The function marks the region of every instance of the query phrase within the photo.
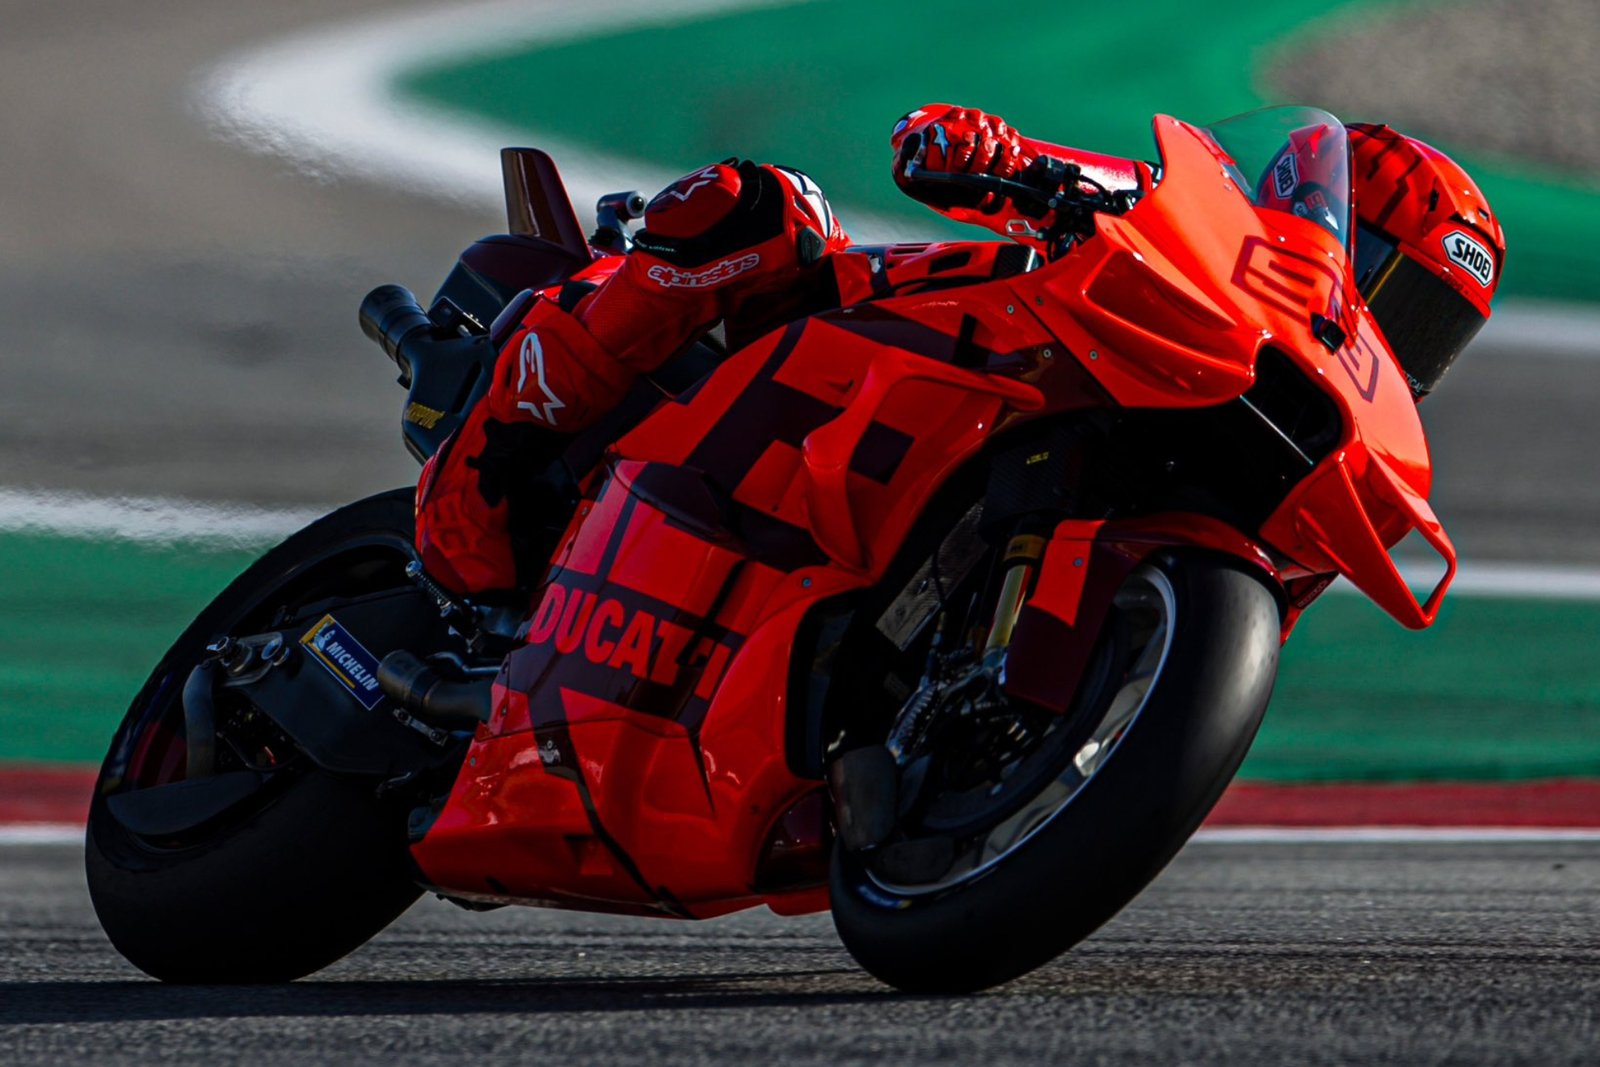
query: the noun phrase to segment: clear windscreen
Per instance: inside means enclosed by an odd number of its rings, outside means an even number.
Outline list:
[[[1337,237],[1349,251],[1353,246],[1350,150],[1343,124],[1328,112],[1308,107],[1274,107],[1255,111],[1207,125],[1204,129],[1229,158],[1228,169],[1241,190],[1259,207],[1285,211],[1312,221]]]

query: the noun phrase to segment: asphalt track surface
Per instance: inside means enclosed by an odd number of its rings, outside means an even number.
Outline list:
[[[950,998],[898,996],[855,968],[824,916],[782,920],[763,911],[697,924],[511,909],[472,915],[427,898],[365,948],[308,980],[280,988],[166,987],[145,980],[112,952],[90,915],[75,847],[11,849],[0,867],[0,1062],[19,1065],[88,1063],[419,1064],[499,1061],[653,1064],[1210,1063],[1593,1064],[1600,1045],[1600,843],[1498,845],[1191,845],[1130,908],[1073,952],[1020,980],[982,995]]]
[[[0,1062],[459,1062],[490,1057],[668,1063],[787,1062],[1594,1062],[1600,1043],[1599,845],[1428,846],[1194,846],[1123,916],[1063,961],[988,996],[950,1000],[895,997],[852,967],[824,918],[794,921],[756,914],[692,927],[523,910],[471,916],[427,900],[368,948],[310,981],[276,989],[170,989],[145,981],[110,950],[87,907],[76,849],[11,847],[0,853]],[[371,285],[398,280],[426,296],[466,240],[499,227],[499,219],[360,183],[323,182],[211,139],[188,105],[195,73],[237,48],[322,20],[395,7],[372,0],[305,0],[249,5],[0,0],[0,97],[20,103],[0,115],[0,276],[0,484],[264,503],[338,503],[415,477],[397,438],[398,394],[382,356],[358,334],[354,307]],[[1433,501],[1470,559],[1600,563],[1599,366],[1590,354],[1539,356],[1485,341],[1425,408],[1440,475]]]

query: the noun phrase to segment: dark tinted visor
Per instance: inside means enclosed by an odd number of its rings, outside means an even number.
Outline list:
[[[1358,287],[1410,383],[1413,394],[1419,399],[1433,390],[1468,343],[1474,338],[1486,320],[1473,304],[1428,269],[1402,253],[1391,240],[1373,228],[1361,224],[1357,232],[1355,272]]]

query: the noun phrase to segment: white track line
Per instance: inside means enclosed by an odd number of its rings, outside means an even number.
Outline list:
[[[154,545],[193,544],[216,549],[256,549],[275,543],[324,514],[327,509],[308,507],[270,509],[239,503],[204,503],[171,498],[102,497],[86,494],[0,487],[0,533],[20,532],[88,539],[114,539]],[[1600,601],[1600,568],[1547,564],[1486,562],[1461,564],[1451,595],[1586,601]],[[1401,566],[1418,586],[1432,585],[1425,566]],[[1347,595],[1361,595],[1347,581],[1339,580],[1330,591]]]
[[[265,509],[244,504],[213,504],[166,498],[126,497],[100,497],[82,493],[0,488],[0,532],[36,533],[87,539],[113,539],[160,545],[194,543],[217,549],[262,547],[278,541],[323,514],[326,508]]]
[[[1589,359],[1600,358],[1600,310],[1536,300],[1498,302],[1491,318],[1480,334],[1479,341],[1495,347],[1497,354]]]
[[[1513,563],[1462,563],[1448,594],[1486,597],[1592,601],[1600,599],[1600,569],[1568,565]],[[1357,592],[1346,581],[1339,585],[1353,594]],[[1419,585],[1431,589],[1431,581]]]
[[[1600,841],[1600,828],[1480,827],[1418,827],[1396,826],[1336,827],[1202,827],[1191,840],[1203,844],[1223,844],[1414,843],[1419,844],[1458,843],[1578,842]]]
[[[1228,827],[1200,829],[1191,840],[1200,845],[1222,844],[1279,845],[1384,843],[1388,844],[1559,843],[1600,841],[1600,828],[1398,827]],[[71,824],[26,824],[0,827],[0,846],[83,846],[84,827]]]
[[[525,129],[499,126],[401,98],[393,89],[401,75],[422,65],[495,54],[652,26],[662,26],[744,9],[787,6],[804,0],[592,0],[580,4],[556,0],[494,0],[474,5],[451,5],[376,16],[311,30],[227,57],[201,79],[196,94],[201,111],[221,135],[252,151],[283,156],[317,179],[357,177],[480,208],[504,204],[498,156],[502,146],[532,143],[553,155],[576,205],[585,218],[600,194],[632,187],[651,193],[679,177],[657,165],[625,157],[626,143],[615,153],[601,153]],[[857,212],[843,214],[857,240],[907,237],[906,226]],[[582,107],[582,85],[551,85],[548,107]]]
[[[0,846],[67,845],[83,846],[85,828],[80,824],[46,824],[0,825]]]

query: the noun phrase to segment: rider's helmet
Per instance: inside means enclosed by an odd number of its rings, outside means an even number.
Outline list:
[[[1503,262],[1505,245],[1502,229],[1477,184],[1447,155],[1384,124],[1348,124],[1357,224],[1354,267],[1357,285],[1418,399],[1430,392],[1487,320]]]

